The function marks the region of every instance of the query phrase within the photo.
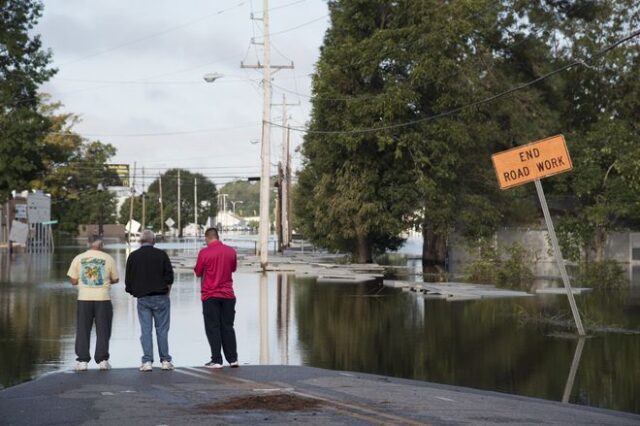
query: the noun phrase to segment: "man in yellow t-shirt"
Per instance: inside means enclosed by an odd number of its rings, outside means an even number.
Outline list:
[[[118,282],[119,278],[115,261],[112,257],[103,251],[103,240],[96,235],[89,238],[90,249],[76,256],[73,260],[67,273],[72,285],[77,286],[78,290],[77,313],[77,323],[75,347],[77,357],[76,371],[86,371],[91,358],[90,353],[90,336],[94,321],[96,325],[96,344],[94,359],[101,371],[111,369],[109,362],[109,341],[111,333],[113,310],[110,298],[110,286]]]

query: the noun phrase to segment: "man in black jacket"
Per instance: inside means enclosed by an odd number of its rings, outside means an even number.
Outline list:
[[[127,260],[125,280],[126,291],[138,299],[137,304],[138,315],[141,328],[141,341],[143,353],[140,371],[147,372],[152,371],[153,357],[152,320],[155,324],[157,341],[162,370],[173,370],[172,358],[169,353],[168,344],[168,334],[170,323],[170,300],[169,295],[173,281],[173,270],[168,255],[162,250],[155,248],[155,234],[149,230],[143,230],[140,240],[141,247],[130,254]]]

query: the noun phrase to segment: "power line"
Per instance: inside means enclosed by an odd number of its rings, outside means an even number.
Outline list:
[[[270,36],[274,36],[279,35],[293,31],[306,26],[312,24],[328,17],[329,15],[330,14],[326,14],[320,17],[319,17],[312,20],[296,26],[283,30],[272,33],[270,33]],[[258,38],[261,38],[265,36],[262,36]]]
[[[291,6],[305,2],[307,0],[298,0],[293,2],[279,6],[277,6],[269,8],[270,13],[271,12],[282,9],[287,8]],[[260,11],[256,14],[261,15],[262,13],[262,11]]]
[[[71,135],[78,135],[86,137],[140,137],[163,136],[167,136],[184,135],[202,133],[209,133],[219,131],[223,131],[255,127],[260,126],[260,123],[253,122],[232,127],[220,128],[199,129],[195,130],[185,131],[158,132],[152,133],[141,133],[119,134],[95,134],[87,133],[65,132],[47,132],[47,134],[60,135],[64,136]]]
[[[65,63],[59,66],[64,66],[77,63],[93,57],[99,56],[119,49],[125,47],[163,35],[170,33],[182,28],[189,26],[207,19],[213,16],[217,16],[229,11],[243,6],[245,3],[244,1],[228,8],[219,10],[210,14],[173,26],[167,28],[158,32],[150,34],[122,43],[110,47],[84,56]]]
[[[301,128],[286,126],[289,130],[311,134],[351,134],[368,133],[405,127],[441,118],[452,115],[469,108],[483,105],[538,83],[550,77],[560,73],[578,65],[585,66],[589,66],[582,60],[574,60],[574,61],[530,81],[486,98],[460,106],[445,112],[407,122],[385,126],[357,129],[345,131],[337,130],[312,130]],[[592,55],[591,60],[598,58],[621,44],[634,38],[640,35],[640,30],[637,30],[628,36],[617,41]],[[276,123],[269,123],[276,127],[285,127]]]

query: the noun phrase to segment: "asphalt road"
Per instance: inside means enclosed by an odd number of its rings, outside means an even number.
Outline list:
[[[188,425],[305,423],[309,425],[358,425],[379,424],[434,425],[640,425],[640,416],[626,413],[464,388],[372,375],[293,366],[244,366],[238,369],[208,370],[204,368],[181,368],[168,372],[157,369],[149,373],[142,373],[135,369],[116,369],[109,371],[65,372],[53,373],[23,384],[0,391],[0,425]]]

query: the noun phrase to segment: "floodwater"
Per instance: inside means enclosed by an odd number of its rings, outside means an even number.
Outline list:
[[[318,284],[312,279],[275,274],[235,274],[237,304],[236,329],[240,362],[244,364],[270,364],[303,365],[332,369],[364,372],[422,380],[640,413],[640,288],[633,287],[622,292],[578,296],[578,304],[591,334],[587,339],[578,340],[561,325],[572,319],[565,296],[550,295],[519,299],[505,299],[453,302],[426,300],[416,294],[382,287],[379,283],[363,284]],[[5,251],[0,253],[0,385],[10,386],[50,372],[74,367],[75,291],[64,277],[70,261],[82,248],[62,247],[55,254],[31,256],[17,253],[11,260]],[[208,361],[209,355],[202,319],[198,283],[192,274],[178,274],[171,295],[172,301],[170,351],[177,366],[198,366]],[[137,367],[140,361],[139,328],[134,299],[124,292],[123,283],[112,287],[114,321],[110,352],[113,367]],[[127,251],[119,248],[108,250],[118,262],[122,275]]]

